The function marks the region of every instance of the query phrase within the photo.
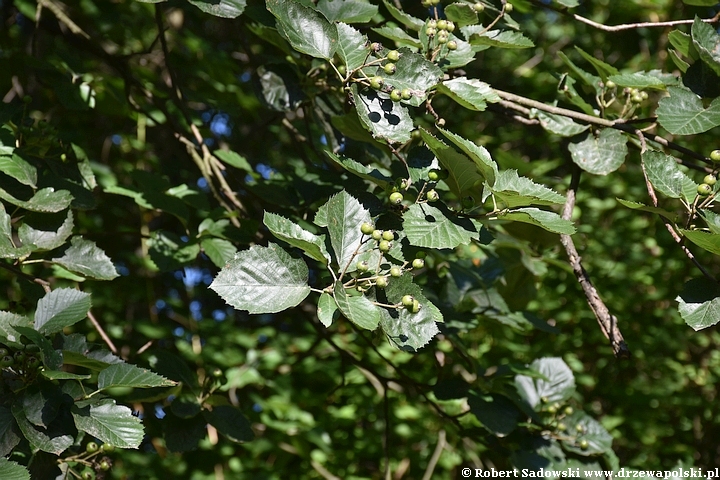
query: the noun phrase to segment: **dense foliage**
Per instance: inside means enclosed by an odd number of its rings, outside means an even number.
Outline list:
[[[581,477],[594,470],[720,467],[720,421],[715,383],[720,373],[720,297],[716,257],[720,252],[720,215],[714,208],[720,162],[720,64],[719,5],[709,0],[634,0],[625,2],[561,0],[374,2],[362,0],[120,0],[114,1],[0,0],[0,86],[0,273],[4,295],[0,296],[0,478],[459,478],[463,469],[570,469]]]

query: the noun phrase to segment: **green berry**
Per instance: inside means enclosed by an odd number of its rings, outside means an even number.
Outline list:
[[[439,175],[439,171],[437,170],[430,170],[428,173],[428,179],[431,181],[435,181],[439,180],[440,176]]]
[[[572,414],[574,411],[572,407],[568,406],[566,408],[565,406],[564,413],[567,415],[572,415]]]
[[[356,265],[357,270],[360,272],[366,272],[368,271],[370,267],[368,262],[363,260],[364,261],[358,261]]]
[[[21,351],[19,351],[14,354],[14,358],[17,363],[22,363],[25,359],[25,353]]]
[[[446,45],[448,49],[449,50],[453,51],[457,49],[458,46],[456,41],[452,40],[449,40]]]
[[[393,63],[388,63],[383,66],[383,68],[384,72],[389,75],[391,75],[395,73],[397,69],[396,65]]]
[[[427,192],[426,193],[427,201],[430,202],[434,202],[438,200],[439,200],[439,194],[436,190],[432,189]]]
[[[420,258],[415,258],[412,263],[412,267],[415,269],[420,269],[424,267],[426,265],[425,264],[424,260]]]
[[[647,92],[643,91],[641,91],[640,94],[642,100],[647,100],[649,98],[649,94]]]
[[[639,104],[643,102],[643,99],[641,94],[640,93],[636,93],[631,95],[631,102],[635,104]]]
[[[567,430],[567,427],[565,423],[560,422],[557,426],[557,430],[562,432]]]
[[[384,84],[384,80],[381,76],[375,76],[370,78],[370,87],[375,90],[379,90],[381,89],[383,84]]]
[[[404,100],[409,100],[411,99],[413,95],[411,90],[408,88],[406,88],[401,91],[401,98]]]
[[[509,3],[506,3],[505,8],[505,12],[508,13],[512,12],[514,7],[513,8],[513,4]]]
[[[387,277],[378,277],[376,281],[376,286],[379,288],[383,289],[387,287],[388,283],[388,281]]]
[[[431,27],[427,27],[425,31],[426,35],[429,37],[433,37],[437,32],[436,28]]]
[[[697,186],[697,193],[701,196],[707,196],[711,194],[713,190],[711,186],[706,183],[703,183]]]
[[[404,199],[403,195],[399,192],[395,192],[390,195],[389,199],[391,204],[397,205],[401,204]]]
[[[40,361],[37,357],[33,356],[29,356],[27,359],[26,364],[28,368],[33,370],[38,368],[39,367],[41,362]]]
[[[339,74],[344,75],[347,73],[347,69],[345,65],[339,65],[337,68]]]
[[[84,470],[81,475],[82,480],[91,480],[95,479],[95,475],[93,471],[91,470]]]
[[[427,27],[432,28],[437,28],[437,21],[434,19],[432,19],[427,22]]]
[[[96,442],[89,442],[86,446],[86,452],[89,453],[94,453],[98,451],[99,450],[99,446],[98,445]]]
[[[587,450],[589,447],[589,443],[588,441],[583,439],[579,443],[580,448],[583,450]]]
[[[713,150],[710,154],[710,159],[715,162],[720,162],[720,149],[716,149],[718,150]]]
[[[421,307],[418,300],[416,299],[414,299],[412,304],[409,308],[410,312],[413,313],[418,313]]]
[[[400,57],[400,53],[396,50],[390,50],[387,54],[386,58],[390,61],[392,62],[396,62],[398,61]]]
[[[703,182],[711,186],[715,185],[717,182],[717,177],[716,179],[715,175],[709,174],[708,175],[704,177]]]
[[[106,443],[102,445],[102,451],[107,453],[112,452],[116,449],[115,448],[114,445],[107,443]]]
[[[411,295],[406,295],[402,297],[401,302],[404,307],[408,308],[412,307],[413,303],[415,300],[413,296]]]
[[[548,413],[553,414],[557,413],[557,407],[553,405],[552,405],[547,408]]]
[[[612,89],[616,87],[616,86],[615,82],[611,81],[612,80],[607,80],[605,83],[605,88],[608,89]]]
[[[107,471],[109,470],[111,466],[110,463],[106,460],[104,460],[100,462],[99,466],[102,471]]]
[[[395,235],[393,231],[392,230],[388,230],[383,232],[382,237],[384,240],[391,241],[395,239]]]
[[[454,22],[450,21],[447,21],[447,23],[446,30],[449,32],[453,32],[455,29],[456,28]]]
[[[584,428],[581,424],[577,424],[576,426],[576,430],[578,433],[582,433],[584,432]]]
[[[381,240],[378,245],[378,249],[382,252],[387,252],[390,250],[391,246],[390,242],[386,240]]]
[[[212,377],[217,378],[221,378],[224,376],[224,372],[220,368],[216,368],[212,370],[211,375]]]
[[[368,222],[364,222],[361,226],[360,230],[364,235],[368,235],[372,234],[375,229],[374,225],[373,224]]]
[[[448,31],[442,30],[438,33],[437,39],[438,43],[443,44],[447,43],[449,40],[449,36],[447,32]]]
[[[473,9],[478,13],[484,11],[485,7],[483,3],[478,2],[473,5]]]
[[[14,358],[9,355],[5,355],[7,356],[3,356],[0,360],[0,367],[4,367],[3,368],[12,366],[14,363]]]
[[[394,102],[398,102],[400,101],[402,97],[400,91],[396,89],[395,89],[390,92],[390,99]]]
[[[374,240],[379,241],[383,238],[382,237],[383,231],[381,230],[375,229],[371,234],[371,236]]]
[[[390,268],[390,275],[395,278],[397,278],[402,276],[402,270],[401,268],[397,266],[394,266]]]
[[[407,179],[400,179],[396,182],[398,187],[401,190],[406,190],[408,187],[409,186],[408,181]]]
[[[448,22],[446,20],[442,19],[437,21],[437,29],[440,30],[447,30],[448,26]]]

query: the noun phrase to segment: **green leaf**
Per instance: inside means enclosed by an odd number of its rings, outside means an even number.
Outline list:
[[[347,71],[352,71],[361,67],[365,64],[365,61],[368,56],[370,49],[367,37],[354,28],[343,23],[336,24],[338,39],[338,45],[337,52],[346,67]]]
[[[400,90],[409,89],[413,94],[410,100],[402,101],[414,106],[419,106],[427,97],[426,91],[437,84],[443,74],[442,70],[419,54],[413,52],[406,48],[399,49],[400,57],[396,64],[396,71],[392,76],[387,75],[379,68],[376,74],[383,76],[385,84]],[[386,55],[388,50],[384,50],[381,55]]]
[[[477,13],[470,4],[464,3],[452,3],[452,4],[445,6],[443,10],[447,19],[454,22],[459,28],[467,25],[474,25],[478,23],[478,17]]]
[[[607,78],[621,87],[644,89],[652,88],[653,89],[665,89],[665,84],[657,77],[643,73],[634,73],[630,74],[623,74],[611,75]]]
[[[698,211],[705,221],[711,233],[716,234],[720,234],[720,214],[715,213],[711,210],[706,209],[702,209]]]
[[[418,18],[412,16],[400,10],[394,6],[391,2],[387,0],[383,0],[384,5],[393,18],[409,29],[411,30],[418,31],[424,27],[425,23],[424,21]]]
[[[144,430],[139,418],[133,416],[131,411],[128,407],[116,405],[115,400],[111,399],[103,399],[95,403],[81,407],[74,405],[71,412],[77,428],[95,437],[105,443],[109,443],[120,448],[137,448],[143,440]]]
[[[20,442],[20,437],[17,432],[17,428],[16,423],[10,409],[0,405],[0,459],[5,460],[3,457],[8,455]],[[5,478],[4,476],[0,476],[0,478]],[[2,472],[1,467],[0,472]]]
[[[430,150],[434,153],[438,160],[448,171],[448,176],[445,180],[451,191],[459,198],[463,197],[464,193],[474,190],[477,186],[482,184],[485,179],[478,171],[478,165],[462,153],[457,152],[457,151],[432,135],[424,129],[420,128],[420,132],[423,139]],[[463,144],[456,138],[452,139]],[[469,145],[464,145],[465,148],[469,149]],[[488,170],[484,167],[483,171]]]
[[[445,70],[462,67],[474,61],[477,52],[484,50],[491,47],[485,46],[472,46],[467,42],[451,33],[448,39],[455,41],[457,45],[456,50],[448,50],[447,54],[439,59],[437,64]]]
[[[267,212],[265,212],[263,222],[274,236],[284,241],[293,246],[301,249],[308,256],[325,264],[330,261],[330,256],[325,246],[325,237],[315,235],[289,220],[279,215]]]
[[[319,321],[328,329],[338,314],[338,308],[333,296],[326,292],[323,292],[318,301],[317,313]]]
[[[696,16],[691,28],[691,33],[692,41],[702,61],[708,66],[720,77],[720,36],[717,32],[715,27],[703,21]]]
[[[124,363],[119,363],[110,366],[100,372],[98,376],[98,390],[101,390],[112,387],[132,387],[136,388],[141,387],[163,387],[176,385],[176,383],[146,369],[143,369],[136,366]]]
[[[427,204],[412,204],[403,216],[403,229],[411,245],[427,248],[454,248],[462,244],[469,244],[472,239],[479,240],[479,232],[475,224],[467,219],[457,218],[451,219],[440,209]]]
[[[0,458],[0,477],[4,480],[31,480],[30,474],[27,468],[15,462],[10,461],[5,458]]]
[[[575,74],[578,77],[587,85],[591,87],[598,95],[601,93],[600,85],[601,81],[600,77],[594,75],[584,70],[579,67],[573,62],[562,52],[558,52],[558,55],[561,59]],[[592,111],[586,113],[592,114]]]
[[[529,367],[545,378],[533,378],[529,376],[519,375],[515,376],[515,384],[519,394],[523,398],[534,408],[541,402],[541,398],[546,399],[548,403],[558,402],[563,403],[571,397],[575,391],[575,383],[573,373],[564,361],[560,358],[543,358],[535,360]]]
[[[618,75],[620,72],[614,67],[600,60],[589,54],[577,46],[575,46],[575,50],[587,61],[593,66],[604,83],[607,80],[608,76],[614,75]]]
[[[597,137],[593,134],[588,134],[585,139],[577,143],[572,143],[568,146],[573,162],[587,172],[599,175],[606,175],[618,169],[624,162],[628,151],[626,146],[627,138],[620,131],[609,128],[604,128]]]
[[[546,205],[561,204],[565,202],[565,197],[546,187],[535,183],[528,178],[518,176],[517,170],[509,169],[499,173],[492,188],[493,193],[505,203],[508,208],[513,208],[518,206],[535,205]]]
[[[437,91],[448,96],[465,108],[476,111],[485,111],[488,102],[492,103],[499,102],[500,98],[492,89],[488,84],[475,79],[469,79],[465,77],[459,77],[454,79],[440,83],[437,87]]]
[[[14,348],[23,348],[23,345],[20,341],[20,334],[14,327],[32,327],[32,321],[27,317],[13,313],[4,311],[0,311],[0,338],[5,345]]]
[[[484,28],[480,25],[472,25],[464,28],[463,32],[467,32],[466,36],[471,45],[487,45],[501,48],[518,49],[535,47],[533,42],[519,32],[494,30],[483,32]]]
[[[304,98],[304,94],[301,88],[296,72],[286,65],[278,64],[270,64],[258,67],[257,71],[257,75],[253,78],[261,99],[263,100],[266,107],[272,110],[279,111],[292,111],[299,107]]]
[[[0,187],[0,198],[5,200],[12,204],[30,211],[54,213],[66,209],[71,203],[73,198],[69,191],[65,190],[60,190],[56,191],[51,187],[47,187],[36,192],[33,197],[26,201],[18,199],[13,196]]]
[[[712,0],[683,0],[683,1],[686,5],[701,6],[711,7],[716,5],[718,1]]]
[[[698,57],[693,58],[692,53],[691,47],[693,44],[692,37],[688,34],[679,30],[672,30],[668,35],[668,39],[672,46],[679,52],[686,57],[690,58],[697,59]]]
[[[254,169],[249,163],[246,158],[233,151],[225,150],[217,150],[212,154],[224,163],[249,173],[253,173]]]
[[[36,188],[37,176],[37,169],[15,153],[10,156],[4,155],[0,156],[0,172],[14,178],[22,184]]]
[[[472,391],[467,400],[470,408],[470,412],[492,433],[501,437],[509,434],[517,428],[518,422],[521,418],[521,414],[517,407],[505,396],[497,394],[493,394],[483,395]]]
[[[229,304],[237,309],[246,310],[250,313],[275,313],[298,305],[311,292],[308,283],[308,268],[304,261],[292,258],[286,251],[275,244],[270,243],[268,247],[253,246],[248,250],[240,252],[219,273],[209,287],[218,294]]]
[[[579,6],[579,1],[577,0],[556,0],[557,2],[558,3],[566,7],[571,8]]]
[[[381,307],[376,305],[364,295],[360,294],[350,295],[340,282],[335,283],[333,295],[336,303],[341,313],[349,320],[360,327],[371,331],[376,329],[381,319]]]
[[[644,205],[644,204],[627,200],[616,198],[619,203],[624,206],[631,209],[649,212],[660,215],[672,222],[674,222],[677,216],[674,214],[664,209],[657,207]],[[720,232],[714,232],[719,234]]]
[[[685,322],[696,331],[715,325],[720,321],[720,286],[715,282],[710,281],[706,278],[702,277],[692,279],[685,283],[683,290],[675,300],[679,302],[678,311]]]
[[[119,276],[111,260],[93,241],[85,240],[80,236],[76,236],[71,239],[71,246],[67,249],[62,257],[52,259],[52,262],[58,264],[72,272],[80,274],[86,277],[94,278],[100,280],[111,280]]]
[[[393,179],[384,174],[375,168],[366,166],[350,158],[339,156],[327,151],[324,153],[334,162],[346,170],[366,180],[368,180],[384,188],[385,188],[394,183]]]
[[[359,92],[356,83],[351,90],[353,99],[359,119],[366,129],[372,133],[375,138],[382,138],[391,143],[404,143],[410,140],[412,130],[414,129],[413,122],[406,107],[401,102],[393,102],[387,94],[368,89]]]
[[[591,125],[581,125],[576,123],[570,118],[561,115],[557,115],[544,112],[534,109],[530,109],[530,118],[537,118],[543,128],[551,133],[565,137],[571,137],[586,131]]]
[[[82,375],[80,374],[75,374],[63,371],[49,370],[43,369],[41,372],[42,376],[50,380],[87,380],[93,376],[89,374]]]
[[[34,328],[44,335],[55,333],[82,320],[86,317],[91,305],[90,294],[73,289],[66,288],[62,288],[51,291],[38,301],[34,319]]]
[[[399,27],[395,26],[383,25],[383,26],[371,29],[376,33],[395,42],[399,46],[405,46],[413,48],[420,49],[422,46],[421,42],[417,39],[407,34],[405,30]]]
[[[376,253],[371,241],[362,243],[363,239],[367,240],[360,230],[360,226],[366,222],[373,223],[370,213],[358,200],[343,190],[329,199],[327,203],[327,215],[326,220],[331,242],[340,270],[350,272],[356,270],[356,261],[360,259],[353,254],[367,252]],[[379,257],[374,256],[372,261],[363,257],[373,265]]]
[[[546,211],[531,207],[526,207],[513,210],[498,214],[498,218],[504,220],[512,220],[535,225],[554,233],[570,235],[574,234],[576,231],[572,221],[563,219],[561,216],[554,212]]]
[[[44,214],[36,218],[26,217],[24,222],[18,230],[18,237],[24,245],[34,245],[39,250],[51,250],[63,245],[68,237],[72,234],[74,224],[72,211],[68,210],[66,216],[60,216],[66,218],[58,227],[56,219],[50,219],[48,215]]]
[[[254,433],[248,420],[237,407],[226,405],[215,406],[212,410],[204,410],[203,415],[207,422],[212,425],[222,434],[232,441],[237,443],[244,442],[248,442],[254,440]]]
[[[437,128],[441,133],[457,147],[475,163],[478,172],[485,178],[485,182],[489,185],[493,185],[498,172],[497,164],[493,160],[485,147],[478,145],[448,130]]]
[[[680,232],[687,238],[695,244],[708,251],[717,255],[720,255],[720,234],[709,233],[698,230],[692,230],[680,229]]]
[[[218,17],[227,18],[235,18],[242,14],[246,6],[246,0],[188,0],[189,2],[197,7],[204,12]]]
[[[338,43],[338,36],[337,29],[324,18],[320,13],[293,0],[266,0],[267,9],[276,17],[278,29],[297,51],[319,58],[331,60],[336,50]]]
[[[392,310],[383,309],[383,313],[380,325],[387,336],[398,348],[405,351],[414,352],[428,344],[439,332],[437,324],[444,322],[442,314],[437,307],[430,302],[424,295],[420,287],[412,282],[412,274],[406,273],[401,277],[391,279],[385,291],[389,304],[400,304],[404,295],[411,295],[419,302],[421,309],[415,314],[406,309]]]
[[[686,201],[692,202],[694,198],[687,198],[685,191],[692,186],[693,190],[697,188],[693,181],[680,170],[679,166],[673,157],[657,151],[648,150],[642,154],[642,159],[648,179],[654,188],[670,198],[678,198],[685,197]]]
[[[714,99],[706,109],[701,100],[697,95],[687,88],[670,86],[668,89],[670,96],[661,99],[656,112],[660,125],[672,134],[681,135],[689,135],[702,133],[720,125],[720,98]]]
[[[168,231],[160,230],[151,233],[151,237],[147,240],[147,244],[150,258],[160,271],[169,271],[176,270],[195,260],[200,252],[200,245],[194,241],[190,243],[184,243],[175,233]]]
[[[203,251],[215,265],[221,268],[227,264],[234,257],[237,252],[237,248],[230,242],[226,240],[218,238],[203,238],[200,243]]]
[[[33,344],[37,345],[42,353],[42,363],[48,368],[52,370],[59,370],[63,363],[63,358],[61,354],[53,348],[53,346],[48,339],[34,328],[19,326],[14,326],[15,330],[29,339]]]
[[[597,455],[612,452],[612,437],[602,425],[584,412],[575,412],[571,415],[565,417],[564,422],[570,432],[577,432],[574,435],[561,438],[561,442],[566,450],[573,453],[584,456]],[[587,447],[583,448],[579,445],[584,439],[587,443]]]
[[[16,141],[14,133],[9,125],[0,126],[0,155],[6,156],[12,156],[15,148]]]
[[[378,12],[378,7],[370,3],[353,0],[320,0],[317,4],[316,8],[331,22],[360,23],[368,23]]]
[[[59,455],[72,445],[74,442],[72,435],[64,434],[53,429],[49,430],[37,427],[26,419],[24,408],[20,402],[12,404],[12,413],[22,433],[33,449],[38,449],[55,455]]]

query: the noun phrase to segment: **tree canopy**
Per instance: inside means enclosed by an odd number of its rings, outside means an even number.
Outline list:
[[[719,467],[720,414],[716,397],[720,363],[719,213],[715,207],[720,166],[720,4],[713,0],[444,0],[115,0],[0,0],[0,96],[0,368],[0,479],[180,478],[199,479],[261,478],[462,478],[486,469],[564,470],[581,479],[602,471]]]

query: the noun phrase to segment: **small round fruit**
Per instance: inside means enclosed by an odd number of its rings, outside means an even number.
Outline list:
[[[610,89],[612,89],[616,87],[616,86],[615,82],[611,81],[612,80],[607,80],[605,83],[605,88]]]
[[[434,19],[432,19],[427,22],[427,27],[432,28],[437,28],[437,21]]]
[[[391,75],[395,73],[397,69],[395,63],[386,63],[383,67],[384,72],[389,75]]]
[[[25,359],[25,353],[21,351],[17,351],[16,353],[15,351],[14,357],[15,361],[19,363],[23,362]]]
[[[94,453],[98,451],[99,450],[99,446],[98,445],[96,442],[89,442],[86,446],[86,452],[89,453]]]
[[[430,202],[434,202],[438,200],[439,200],[439,194],[436,190],[432,189],[427,192],[426,193],[427,201]]]
[[[400,53],[396,50],[390,50],[387,54],[386,58],[390,61],[392,62],[396,62],[398,61],[400,57]]]
[[[216,368],[212,370],[211,375],[212,377],[217,378],[221,378],[225,375],[224,374],[223,370],[219,368]]]
[[[115,446],[111,444],[107,443],[104,443],[101,448],[103,452],[112,452],[115,450]]]
[[[715,185],[717,183],[717,179],[715,175],[709,174],[708,175],[704,177],[703,182],[711,186]]]
[[[425,31],[425,32],[428,37],[432,37],[436,35],[437,31],[436,28],[431,27],[427,27]]]
[[[512,12],[514,7],[513,8],[513,4],[509,3],[506,3],[505,8],[505,12],[508,13]]]
[[[397,89],[395,89],[390,92],[390,99],[394,102],[399,102],[402,98],[400,91]]]
[[[557,430],[562,432],[567,430],[567,427],[565,423],[560,422],[557,426]]]
[[[40,365],[40,361],[37,357],[33,356],[29,356],[27,359],[26,364],[29,369],[37,369]]]
[[[378,42],[373,42],[370,47],[375,52],[379,52],[381,49],[382,51],[382,44]]]
[[[454,22],[451,21],[447,21],[447,25],[446,30],[449,32],[453,32],[455,29],[456,28]]]
[[[360,272],[366,272],[368,271],[370,267],[368,262],[363,260],[364,261],[358,261],[356,265],[357,270]]]
[[[457,49],[458,47],[457,42],[453,40],[449,40],[446,45],[448,49],[449,50],[453,51]]]
[[[402,270],[401,268],[397,266],[394,266],[390,268],[390,273],[391,277],[397,278],[402,276]]]
[[[411,295],[404,295],[401,300],[401,302],[404,307],[408,308],[412,307],[413,303],[416,299]]]
[[[715,162],[720,162],[720,149],[716,149],[718,150],[713,150],[710,154],[710,159]]]
[[[565,406],[564,413],[567,415],[572,415],[572,414],[574,411],[572,407],[568,406],[566,408]]]
[[[386,240],[381,240],[378,245],[378,249],[382,252],[387,252],[390,250],[391,246],[390,242]]]
[[[703,183],[697,186],[697,193],[701,196],[707,196],[711,194],[713,190],[711,186],[706,183]]]
[[[402,89],[401,94],[401,98],[404,100],[409,100],[411,99],[413,95],[411,90],[408,88],[404,88],[406,89]]]
[[[0,367],[9,367],[13,365],[14,363],[14,358],[9,355],[5,355],[7,356],[3,356],[0,360]]]
[[[484,11],[485,7],[483,3],[478,2],[473,5],[473,9],[478,13]]]
[[[387,287],[388,283],[388,281],[387,277],[378,277],[376,281],[376,286],[379,288],[383,289]]]
[[[548,413],[553,414],[557,413],[557,407],[553,405],[552,405],[547,408]]]
[[[403,195],[399,192],[395,192],[390,195],[389,199],[391,204],[397,205],[401,204],[404,199]]]
[[[386,230],[388,231],[384,231],[382,235],[383,240],[391,241],[395,239],[395,235],[393,231],[391,230]]]
[[[640,94],[642,100],[647,100],[649,98],[649,94],[645,91],[641,91]]]
[[[579,434],[580,433],[584,432],[584,428],[581,424],[577,424],[576,426],[576,430]]]
[[[377,229],[372,232],[371,236],[374,240],[379,241],[383,238],[382,237],[383,231],[378,229]]]
[[[588,441],[583,439],[579,443],[580,448],[583,450],[587,450],[589,447],[589,443]]]
[[[384,79],[380,76],[375,76],[370,78],[370,86],[375,90],[379,90],[381,89],[383,84],[384,84]]]
[[[111,466],[109,462],[106,460],[102,460],[99,465],[100,469],[103,471],[107,471],[109,470]]]
[[[415,258],[412,263],[412,267],[415,269],[420,269],[424,267],[425,266],[425,262],[424,260],[420,258]]]
[[[440,178],[440,170],[435,169],[428,171],[428,179],[431,181],[438,181]]]
[[[81,475],[82,480],[91,480],[95,479],[95,473],[91,470],[84,470]]]
[[[408,188],[409,184],[407,179],[400,179],[396,182],[397,184],[399,189],[401,190],[405,190]]]
[[[339,65],[337,68],[339,74],[344,75],[347,73],[347,69],[345,65]]]
[[[417,313],[419,312],[421,307],[419,301],[416,299],[414,299],[412,304],[409,308],[410,312],[413,313]]]
[[[375,229],[374,225],[373,224],[368,222],[364,222],[361,226],[360,231],[365,235],[371,235]]]
[[[643,102],[643,99],[641,93],[631,94],[631,102],[637,104],[639,104]]]
[[[448,22],[446,20],[442,19],[437,21],[437,29],[440,30],[446,30],[448,26]]]
[[[449,36],[447,32],[448,31],[442,30],[438,33],[437,39],[438,43],[442,44],[446,44],[449,40]]]
[[[548,397],[544,396],[541,396],[540,399],[541,403],[548,403],[549,401]]]

